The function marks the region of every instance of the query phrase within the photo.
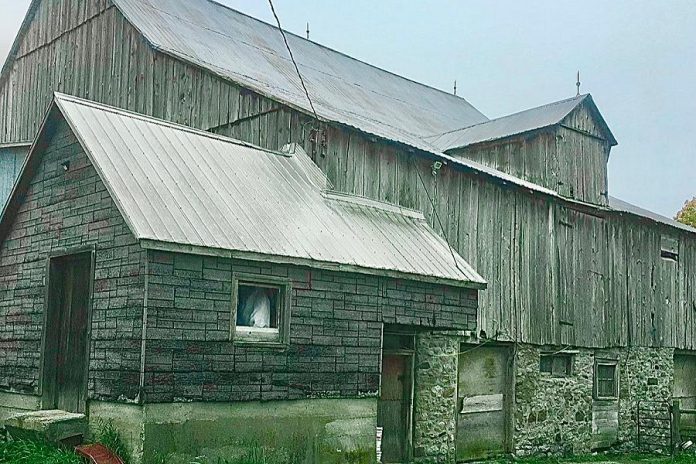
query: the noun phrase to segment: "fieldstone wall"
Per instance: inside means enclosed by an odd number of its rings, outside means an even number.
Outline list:
[[[541,454],[567,454],[588,452],[590,448],[592,426],[592,395],[594,358],[590,352],[579,352],[574,355],[573,374],[568,377],[555,377],[540,373],[540,347],[520,345],[516,355],[516,368],[514,426],[515,451],[518,455]]]
[[[619,441],[622,447],[631,449],[637,445],[637,422],[639,405],[643,415],[652,410],[655,414],[647,414],[656,417],[663,415],[666,408],[672,399],[674,375],[674,350],[669,348],[647,348],[635,347],[622,352],[621,363],[619,426]],[[665,432],[659,432],[666,444],[669,440],[669,435]],[[658,425],[662,427],[666,424],[662,421]]]
[[[455,446],[457,387],[457,367],[460,342],[459,338],[440,334],[422,334],[417,337],[416,344],[415,398],[414,405],[414,453],[416,462],[452,462],[455,455]]]
[[[637,414],[639,401],[648,410],[666,405],[671,400],[673,380],[673,349],[642,348],[599,350],[582,349],[573,351],[573,370],[571,375],[566,377],[556,377],[540,372],[540,354],[554,350],[534,346],[520,345],[516,355],[515,406],[514,415],[514,450],[517,455],[546,454],[580,454],[590,452],[597,443],[597,426],[593,432],[593,413],[607,415],[606,410],[616,409],[618,439],[613,446],[627,450],[637,449]],[[593,400],[594,370],[595,357],[617,359],[619,364],[619,400],[607,401]]]

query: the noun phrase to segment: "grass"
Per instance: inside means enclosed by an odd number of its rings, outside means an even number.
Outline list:
[[[599,454],[582,456],[566,457],[530,457],[515,459],[496,460],[488,461],[491,464],[553,464],[592,463],[594,462],[628,464],[696,464],[696,454],[689,453],[685,453],[675,457],[632,453],[616,454],[609,453],[605,454]]]
[[[73,452],[61,449],[56,446],[51,444],[32,441],[16,440],[4,440],[0,439],[0,463],[5,464],[83,464],[83,461]]]
[[[130,452],[122,438],[118,430],[114,425],[112,421],[108,421],[100,420],[97,425],[95,433],[93,438],[95,442],[104,445],[121,458],[125,464],[129,464],[131,460]]]

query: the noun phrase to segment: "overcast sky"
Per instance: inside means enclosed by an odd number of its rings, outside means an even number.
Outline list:
[[[309,20],[312,40],[391,71],[449,92],[456,78],[459,93],[490,118],[497,117],[575,95],[575,71],[581,70],[582,92],[590,92],[620,144],[612,150],[609,171],[610,194],[672,217],[685,201],[696,194],[696,4],[693,0],[667,1],[575,1],[557,0],[453,1],[442,0],[414,1],[342,0],[274,0],[285,29],[303,35]],[[24,16],[29,0],[0,0],[0,57],[4,59]],[[268,22],[273,20],[266,0],[224,0],[226,4]]]

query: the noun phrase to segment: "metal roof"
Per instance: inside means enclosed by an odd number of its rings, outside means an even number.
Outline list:
[[[209,0],[113,0],[114,4],[156,49],[212,71],[260,93],[306,111],[311,110],[279,30],[275,27]],[[388,72],[287,32],[289,44],[297,61],[317,112],[321,118],[349,125],[371,134],[431,150],[419,137],[487,121],[486,117],[464,99]]]
[[[485,286],[485,282],[427,223],[421,213],[356,197],[326,193],[326,178],[302,149],[297,147],[293,155],[272,152],[237,141],[63,95],[56,95],[56,103],[92,161],[136,238],[152,248],[175,244],[197,252],[218,254],[212,250],[229,251],[231,256],[316,266],[327,264],[333,269],[381,274],[460,285]]]
[[[586,100],[592,100],[588,94],[579,96],[545,105],[481,123],[436,135],[423,138],[437,149],[444,151],[461,148],[479,143],[496,140],[559,124],[577,107]]]
[[[696,233],[696,229],[672,219],[661,215],[611,196],[609,196],[609,204],[610,208],[616,211],[627,213],[634,215],[643,217],[659,223],[681,229],[688,232]]]

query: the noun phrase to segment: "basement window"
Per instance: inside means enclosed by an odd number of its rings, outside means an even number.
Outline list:
[[[662,236],[661,239],[661,249],[660,253],[662,259],[673,262],[678,262],[679,251],[679,247],[678,240],[672,237]]]
[[[556,377],[566,377],[572,375],[573,358],[572,354],[562,353],[542,353],[540,357],[540,372],[543,374],[547,374]]]
[[[288,280],[264,276],[234,274],[233,283],[233,329],[231,335],[235,342],[276,345],[284,345],[288,344],[290,307],[290,286]]]
[[[598,360],[595,364],[595,397],[598,399],[614,399],[618,397],[618,376],[617,361],[609,360]]]

